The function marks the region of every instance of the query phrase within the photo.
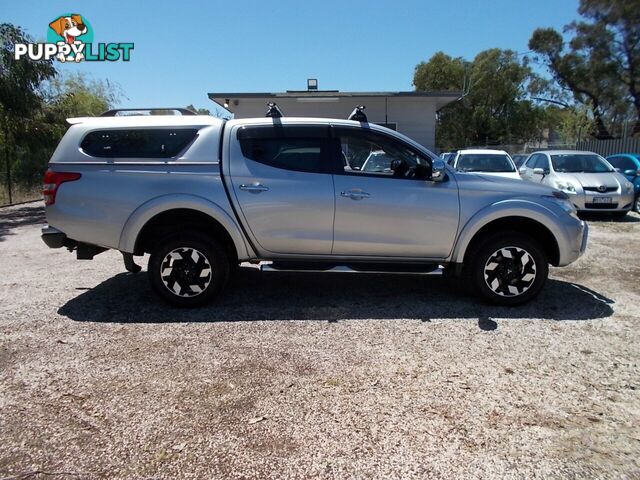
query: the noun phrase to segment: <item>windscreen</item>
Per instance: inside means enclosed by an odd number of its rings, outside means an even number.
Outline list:
[[[553,168],[556,172],[565,173],[599,173],[612,171],[607,162],[598,155],[594,154],[552,154],[551,157]]]
[[[461,154],[457,162],[456,169],[467,172],[515,172],[515,168],[506,154]]]

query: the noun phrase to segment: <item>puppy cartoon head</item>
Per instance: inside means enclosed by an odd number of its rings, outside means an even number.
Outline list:
[[[60,17],[50,23],[49,26],[59,35],[64,38],[65,42],[69,44],[73,43],[75,41],[75,37],[79,36],[87,32],[87,28],[83,22],[82,16],[78,14],[71,14],[73,15]]]

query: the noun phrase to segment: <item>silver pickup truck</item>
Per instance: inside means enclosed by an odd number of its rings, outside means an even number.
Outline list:
[[[164,299],[178,306],[199,306],[220,294],[234,269],[242,262],[256,262],[264,270],[438,274],[464,277],[480,297],[495,304],[514,305],[529,301],[541,291],[548,274],[548,265],[564,266],[576,260],[586,250],[587,228],[564,192],[517,180],[454,171],[430,151],[399,133],[368,122],[338,119],[270,117],[227,121],[202,115],[122,115],[108,111],[104,116],[70,119],[71,126],[52,156],[43,182],[48,226],[43,228],[42,239],[51,248],[66,247],[85,260],[109,248],[121,251],[127,271],[140,271],[133,257],[149,253],[148,274],[152,288]]]

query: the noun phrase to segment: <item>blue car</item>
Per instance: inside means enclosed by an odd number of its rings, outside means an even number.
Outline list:
[[[609,156],[607,159],[615,169],[624,175],[634,186],[635,198],[633,210],[636,212],[640,213],[640,154],[636,153],[624,153]]]

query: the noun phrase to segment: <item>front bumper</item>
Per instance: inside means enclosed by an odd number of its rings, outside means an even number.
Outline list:
[[[624,194],[617,192],[598,193],[596,192],[582,192],[584,193],[570,194],[570,200],[579,212],[617,212],[628,211],[632,209],[634,200],[634,193]],[[598,200],[607,197],[611,198],[611,203],[598,203]]]
[[[560,243],[560,256],[558,266],[562,267],[571,264],[579,258],[585,253],[588,241],[589,226],[586,222],[570,217],[572,221],[570,226],[568,225],[564,232],[564,243]]]

